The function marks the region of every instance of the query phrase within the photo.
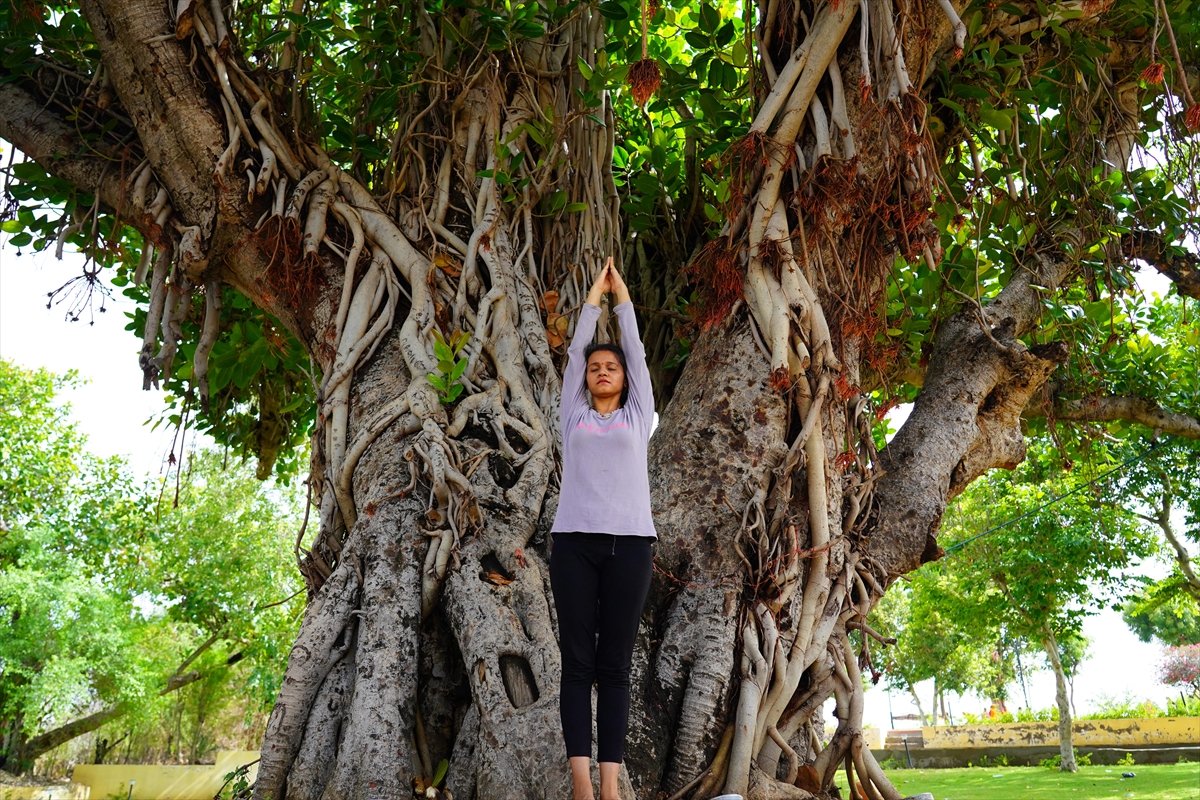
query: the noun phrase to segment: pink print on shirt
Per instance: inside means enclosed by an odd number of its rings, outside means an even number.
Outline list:
[[[614,422],[606,426],[597,425],[586,420],[581,420],[576,426],[576,430],[582,429],[592,433],[600,434],[604,434],[613,430],[626,429],[630,427],[628,423],[621,421]]]

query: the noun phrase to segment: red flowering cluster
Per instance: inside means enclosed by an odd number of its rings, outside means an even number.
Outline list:
[[[1185,111],[1185,124],[1188,130],[1192,132],[1200,131],[1200,103],[1195,103]]]
[[[738,264],[736,249],[728,245],[724,237],[710,241],[702,248],[688,265],[685,272],[688,278],[696,283],[701,293],[701,300],[694,312],[695,318],[703,329],[708,329],[725,319],[736,303],[742,298],[745,276]]]
[[[1200,694],[1200,644],[1193,644],[1167,648],[1159,668],[1159,679],[1163,684],[1189,686],[1195,693]]]

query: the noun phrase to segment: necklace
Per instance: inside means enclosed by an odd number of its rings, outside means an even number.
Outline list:
[[[615,409],[612,411],[606,412],[602,412],[596,411],[597,415],[602,419],[608,419],[612,417],[615,413]]]

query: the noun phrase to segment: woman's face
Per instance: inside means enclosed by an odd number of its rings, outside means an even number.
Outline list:
[[[588,359],[586,375],[587,388],[594,399],[603,399],[615,396],[619,397],[625,385],[625,375],[619,359],[615,353],[604,350],[596,350]]]

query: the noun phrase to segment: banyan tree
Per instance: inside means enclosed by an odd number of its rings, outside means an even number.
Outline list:
[[[391,798],[426,790],[489,800],[565,797],[568,788],[556,698],[559,666],[547,571],[547,529],[557,502],[559,378],[574,319],[595,270],[612,254],[627,274],[654,374],[659,414],[649,465],[660,542],[634,663],[634,708],[626,765],[628,797],[828,797],[840,769],[867,799],[900,797],[862,739],[863,687],[884,644],[865,619],[890,584],[939,554],[938,524],[949,501],[984,471],[1021,462],[1027,426],[1123,420],[1173,435],[1200,436],[1199,406],[1111,393],[1093,359],[1134,331],[1138,270],[1167,274],[1180,298],[1200,296],[1194,253],[1198,24],[1184,1],[963,3],[956,0],[583,1],[427,0],[381,3],[88,0],[75,4],[18,0],[1,8],[0,134],[22,153],[6,167],[6,248],[76,246],[89,258],[88,283],[113,279],[143,304],[136,320],[146,385],[167,387],[183,420],[259,461],[262,473],[293,467],[298,444],[310,440],[309,516],[296,547],[310,599],[262,745],[255,798]],[[912,402],[906,421],[885,441],[888,409]]]

